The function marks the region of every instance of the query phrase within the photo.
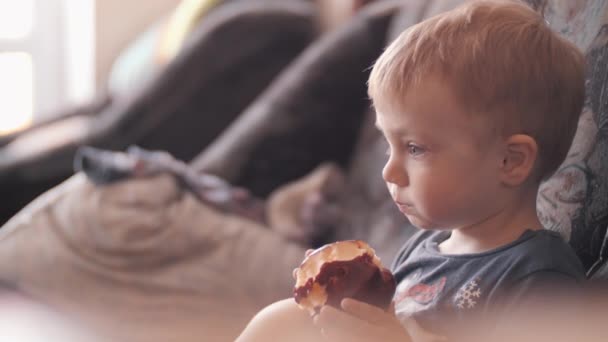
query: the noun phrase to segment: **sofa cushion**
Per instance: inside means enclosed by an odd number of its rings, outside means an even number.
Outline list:
[[[286,242],[274,232],[251,221],[220,213],[203,205],[189,192],[182,189],[174,178],[167,174],[115,183],[97,188],[80,173],[38,198],[0,229],[0,281],[13,285],[27,295],[47,304],[113,341],[197,341],[201,340],[232,341],[256,311],[273,301],[290,296],[293,283],[291,272],[300,262],[304,254],[304,248]]]

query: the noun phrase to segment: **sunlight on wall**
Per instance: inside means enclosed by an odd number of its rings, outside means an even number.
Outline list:
[[[66,41],[65,43],[66,49],[64,57],[66,60],[66,67],[65,71],[67,80],[66,90],[67,94],[67,100],[74,104],[83,103],[94,97],[95,93],[95,4],[93,0],[65,0],[65,9]]]
[[[8,42],[8,53],[6,47],[0,54],[0,94],[2,94],[0,104],[0,135],[21,129],[31,124],[33,113],[33,65],[31,55],[25,52],[9,51],[19,45],[11,46],[11,42],[26,39],[31,34],[33,22],[33,0],[22,0],[18,1],[6,0],[0,0],[0,40]]]
[[[21,52],[7,52],[5,53],[0,53],[0,81],[0,94],[2,94],[2,99],[0,102],[0,135],[24,128],[31,124],[33,113],[33,83],[32,60],[29,54]]]
[[[29,34],[32,28],[33,18],[32,14],[33,12],[33,0],[21,0],[17,1],[11,0],[0,0],[0,39],[17,39],[22,38]]]
[[[95,23],[95,0],[0,0],[0,136],[7,134],[53,119],[62,114],[62,108],[70,108],[84,103],[94,97],[95,89],[94,59]]]

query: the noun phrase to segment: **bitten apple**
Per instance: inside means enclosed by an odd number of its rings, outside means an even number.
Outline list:
[[[319,310],[323,305],[330,305],[340,309],[340,302],[345,298],[351,298],[377,306],[384,309],[388,308],[395,292],[396,286],[395,280],[391,272],[382,265],[374,250],[365,241],[355,240],[348,240],[335,242],[321,247],[307,256],[295,272],[296,283],[294,289],[294,297],[299,306],[313,314]]]

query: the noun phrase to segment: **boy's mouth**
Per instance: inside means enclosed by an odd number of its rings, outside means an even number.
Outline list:
[[[400,211],[405,214],[413,214],[414,212],[414,207],[410,204],[395,201],[395,203]]]

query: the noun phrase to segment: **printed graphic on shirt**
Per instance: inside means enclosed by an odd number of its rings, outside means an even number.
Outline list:
[[[396,314],[400,317],[409,317],[418,312],[429,310],[431,308],[436,305],[437,301],[445,286],[446,281],[446,277],[443,277],[431,284],[425,284],[420,282],[420,272],[416,272],[411,275],[403,279],[399,284],[396,291],[395,300],[395,308]]]
[[[473,279],[464,286],[459,289],[454,298],[454,302],[455,306],[459,309],[473,309],[477,304],[480,297],[482,293],[479,287],[479,279]]]

